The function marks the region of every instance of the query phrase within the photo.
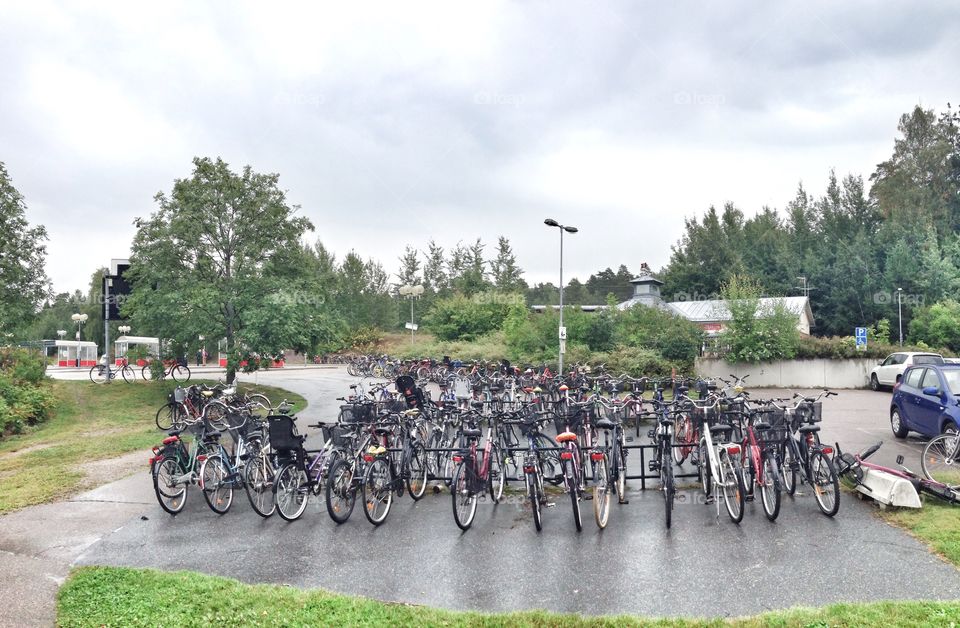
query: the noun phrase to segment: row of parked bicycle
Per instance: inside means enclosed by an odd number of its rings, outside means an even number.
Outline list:
[[[491,389],[489,385],[466,400],[442,391],[437,401],[410,376],[401,376],[393,383],[353,386],[335,421],[308,425],[322,433],[322,446],[308,450],[294,417],[262,396],[245,396],[230,388],[194,386],[179,390],[157,416],[158,428],[173,428],[150,458],[153,481],[159,504],[172,515],[182,511],[190,488],[197,485],[211,509],[221,514],[230,509],[236,490],[243,489],[255,511],[266,518],[276,512],[287,521],[301,517],[311,499],[323,499],[329,516],[339,524],[348,521],[359,498],[365,517],[376,526],[386,522],[394,500],[406,493],[416,500],[424,498],[431,483],[436,491],[450,489],[454,521],[464,531],[472,526],[480,500],[501,501],[509,484],[519,484],[537,530],[542,528],[544,508],[554,499],[569,498],[576,529],[582,529],[581,506],[590,501],[597,526],[608,525],[613,499],[626,504],[628,480],[656,480],[664,499],[665,524],[671,526],[680,473],[697,478],[708,502],[716,505],[718,518],[722,503],[732,522],[742,521],[745,502],[758,494],[767,519],[777,519],[784,492],[792,496],[801,484],[809,484],[820,512],[833,517],[840,509],[839,473],[855,470],[860,461],[847,454],[838,462],[836,448],[820,442],[821,398],[835,394],[826,390],[816,397],[754,400],[743,390],[742,380],[726,381],[720,390],[709,382],[695,382],[693,391],[681,381],[655,381],[650,398],[635,389],[622,396],[559,384],[557,400],[538,387]],[[648,443],[636,444],[627,431],[649,421]],[[627,460],[638,455],[647,463],[638,475],[629,470]],[[924,474],[937,461],[924,455]],[[653,380],[634,381],[637,389]]]

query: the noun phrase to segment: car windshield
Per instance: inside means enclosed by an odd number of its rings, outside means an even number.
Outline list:
[[[952,394],[956,395],[960,395],[960,369],[955,369],[949,368],[947,369],[943,369],[942,372],[948,388],[949,388]]]
[[[938,355],[916,355],[913,360],[914,364],[923,365],[941,365],[945,363],[942,357]]]

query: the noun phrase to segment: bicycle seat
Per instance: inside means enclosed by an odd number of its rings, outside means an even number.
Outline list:
[[[201,392],[202,396],[207,397],[211,397],[215,394],[213,390],[202,390]]]
[[[753,427],[757,430],[760,431],[767,430],[771,429],[771,425],[769,423],[761,422],[756,422]]]
[[[177,430],[172,430],[167,432],[168,436],[175,437],[179,436],[182,432],[182,430],[176,429]]]
[[[733,426],[726,424],[719,424],[710,426],[710,432],[719,435],[729,435],[733,430]]]
[[[807,424],[799,427],[798,432],[804,434],[814,433],[820,431],[820,426],[813,424]]]
[[[578,437],[574,433],[569,431],[564,431],[566,432],[559,433],[555,439],[557,443],[576,442]]]
[[[383,436],[392,434],[392,430],[389,428],[378,427],[374,429],[375,433],[375,434],[379,436]]]
[[[600,429],[613,429],[616,425],[616,423],[609,419],[606,418],[602,418],[595,422],[595,426]]]
[[[169,444],[173,443],[179,440],[178,436],[176,435],[172,435],[162,440],[162,444],[166,445]]]
[[[480,437],[482,433],[480,429],[472,428],[462,429],[463,436],[469,438],[476,438]]]

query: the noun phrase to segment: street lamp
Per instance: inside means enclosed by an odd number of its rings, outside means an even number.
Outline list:
[[[897,287],[898,301],[898,308],[899,330],[899,346],[902,347],[903,343],[902,313],[902,288]]]
[[[126,334],[130,332],[132,327],[124,325],[122,325],[118,327],[118,332],[122,334]]]
[[[424,287],[421,285],[414,285],[406,284],[398,287],[398,293],[402,296],[408,298],[410,301],[410,319],[409,328],[411,332],[411,340],[413,337],[415,332],[416,326],[414,322],[414,300],[421,297],[424,292]]]
[[[563,236],[564,232],[573,234],[579,232],[576,227],[562,225],[553,219],[549,218],[544,220],[545,226],[558,228],[560,232],[560,295],[559,312],[560,312],[558,333],[559,339],[559,345],[558,372],[563,377],[563,356],[565,352],[566,332],[563,323]]]
[[[81,339],[81,330],[82,324],[88,320],[88,315],[86,314],[75,313],[71,317],[72,320],[77,323],[77,330],[76,334],[77,346],[77,355],[76,366],[81,367],[81,347],[80,343]]]

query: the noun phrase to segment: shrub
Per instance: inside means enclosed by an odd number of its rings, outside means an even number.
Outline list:
[[[20,433],[28,426],[36,425],[49,419],[55,406],[55,398],[47,386],[44,376],[45,362],[42,356],[22,349],[0,349],[0,436],[11,433]]]
[[[757,362],[791,358],[795,356],[800,338],[796,315],[787,308],[781,299],[762,309],[759,299],[762,289],[756,281],[747,277],[735,275],[722,287],[722,295],[731,313],[731,319],[721,337],[722,344],[726,347],[725,358],[732,362]]]
[[[934,346],[945,346],[955,351],[960,349],[960,302],[953,300],[946,300],[922,309],[914,316],[909,325],[909,338],[919,346],[922,343]]]
[[[467,297],[459,294],[449,297],[436,300],[424,318],[424,325],[441,340],[471,340],[500,329],[510,310],[510,300],[488,296],[486,292],[471,297]]]

